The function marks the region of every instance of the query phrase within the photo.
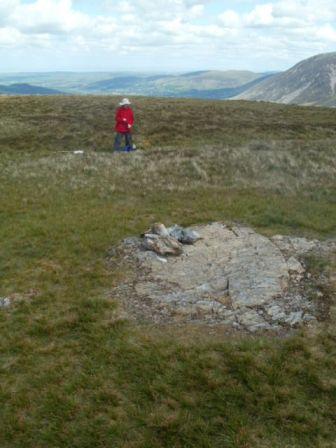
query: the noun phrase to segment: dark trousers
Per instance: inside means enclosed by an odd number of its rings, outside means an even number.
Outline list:
[[[114,150],[116,151],[120,151],[121,148],[120,147],[122,142],[123,136],[125,139],[125,146],[128,147],[132,147],[132,136],[130,132],[125,133],[121,133],[117,132],[115,136],[114,146]]]

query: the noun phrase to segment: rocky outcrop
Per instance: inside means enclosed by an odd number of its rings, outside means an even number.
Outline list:
[[[163,257],[163,252],[143,250],[143,240],[136,238],[125,240],[119,251],[124,261],[132,267],[132,278],[117,287],[113,292],[113,297],[118,297],[128,314],[142,321],[163,322],[205,322],[209,324],[222,323],[234,328],[251,331],[289,329],[304,324],[308,324],[316,320],[316,304],[305,295],[303,286],[306,274],[305,266],[300,260],[300,255],[322,245],[318,242],[279,236],[270,239],[257,233],[249,228],[240,226],[230,227],[219,222],[191,229],[198,237],[198,241],[193,245],[185,245],[181,253],[174,257]],[[163,241],[171,236],[164,231],[159,238]]]

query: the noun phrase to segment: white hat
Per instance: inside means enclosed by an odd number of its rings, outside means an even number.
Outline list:
[[[121,106],[128,105],[132,104],[131,103],[128,98],[124,98],[119,104]]]

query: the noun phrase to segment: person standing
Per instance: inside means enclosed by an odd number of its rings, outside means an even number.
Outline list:
[[[114,151],[121,151],[121,144],[123,139],[125,139],[125,151],[131,151],[135,149],[132,142],[132,136],[131,132],[134,124],[134,114],[132,109],[131,104],[128,98],[124,98],[119,104],[119,106],[116,112],[115,120],[116,122],[115,130],[116,132],[114,144]]]

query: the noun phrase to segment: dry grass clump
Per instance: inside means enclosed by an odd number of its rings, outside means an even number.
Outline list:
[[[336,168],[334,162],[333,146],[329,144],[322,149],[319,145],[309,147],[309,158],[302,157],[305,148],[294,141],[264,143],[268,150],[258,148],[257,153],[253,144],[229,147],[205,145],[196,149],[157,148],[132,154],[118,154],[100,153],[89,151],[82,155],[70,153],[55,153],[33,160],[28,156],[5,166],[0,175],[3,179],[10,177],[20,184],[30,179],[43,180],[49,177],[49,186],[65,188],[70,190],[83,188],[95,189],[101,192],[112,189],[123,192],[126,187],[147,191],[155,190],[186,191],[202,188],[212,189],[239,188],[261,189],[270,193],[279,193],[283,195],[293,195],[297,194],[317,196],[322,190],[324,195],[332,197],[335,191]]]

